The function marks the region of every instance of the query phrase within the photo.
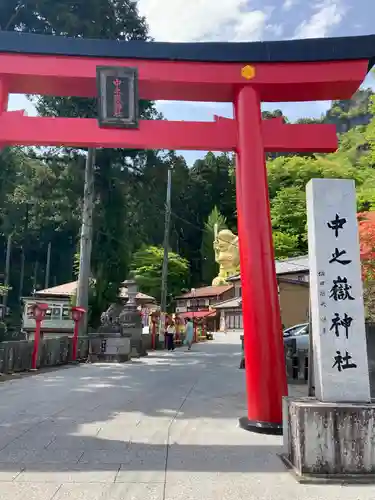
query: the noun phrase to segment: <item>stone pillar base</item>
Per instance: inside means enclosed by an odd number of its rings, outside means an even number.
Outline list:
[[[283,402],[283,426],[284,446],[282,458],[295,474],[296,478],[301,482],[375,482],[375,404],[341,403],[324,403],[312,398],[297,398],[284,397]]]
[[[89,363],[123,363],[127,362],[131,360],[131,358],[130,354],[115,355],[105,354],[89,354],[88,359]]]
[[[143,344],[142,339],[136,339],[132,338],[131,341],[131,358],[138,358],[148,356],[148,353]]]
[[[119,332],[110,332],[106,333],[94,333],[90,334],[89,347],[89,352],[88,361],[92,363],[101,362],[123,363],[129,361],[131,357],[131,341],[130,336],[125,335],[121,336]]]

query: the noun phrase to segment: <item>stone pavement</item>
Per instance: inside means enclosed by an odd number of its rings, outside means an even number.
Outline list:
[[[192,352],[181,350],[171,353],[155,353],[144,359],[123,365],[82,365],[0,383],[0,500],[256,500],[375,500],[374,486],[333,486],[299,485],[285,469],[277,455],[281,448],[281,438],[245,432],[237,426],[237,418],[246,414],[244,390],[244,371],[238,369],[240,354],[239,338],[236,334],[218,335],[214,342],[194,346]]]

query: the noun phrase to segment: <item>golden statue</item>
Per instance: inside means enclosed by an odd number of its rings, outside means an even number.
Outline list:
[[[219,273],[212,283],[213,286],[218,286],[227,284],[227,278],[236,274],[239,272],[239,256],[238,237],[229,230],[228,229],[224,229],[215,234],[214,244],[215,258],[216,261],[219,265]]]

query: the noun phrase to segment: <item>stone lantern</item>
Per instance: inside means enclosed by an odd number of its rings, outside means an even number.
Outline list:
[[[147,352],[143,344],[142,337],[142,319],[141,314],[137,307],[136,298],[138,292],[135,280],[127,280],[122,283],[128,289],[128,301],[123,307],[122,311],[119,316],[119,323],[122,335],[130,336],[131,340],[131,357],[137,357],[146,356]]]

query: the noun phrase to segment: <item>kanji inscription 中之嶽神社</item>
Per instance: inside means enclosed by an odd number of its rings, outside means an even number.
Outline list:
[[[323,401],[370,401],[370,393],[361,271],[354,180],[314,179],[307,185],[307,200],[308,222],[312,332],[314,355],[314,372],[316,396]]]

